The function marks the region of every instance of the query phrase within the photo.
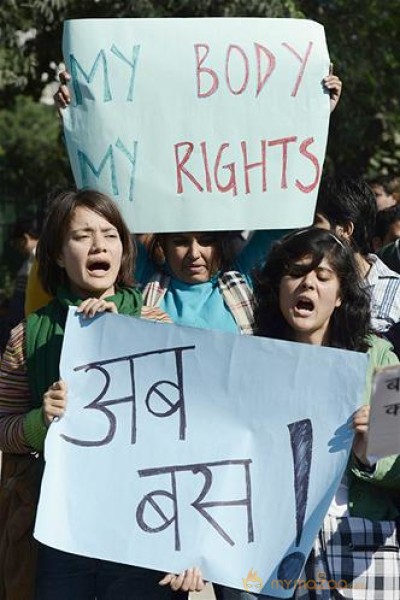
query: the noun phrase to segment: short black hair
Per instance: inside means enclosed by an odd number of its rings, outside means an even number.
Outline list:
[[[379,238],[383,241],[389,230],[390,225],[399,220],[400,220],[400,205],[395,205],[381,210],[379,210],[376,219],[375,236]]]
[[[26,234],[35,239],[39,239],[40,232],[38,224],[36,217],[32,216],[25,216],[18,219],[14,224],[11,229],[10,235],[10,239],[13,241],[17,240],[21,238]]]
[[[324,216],[329,222],[332,228],[353,224],[354,230],[350,242],[353,249],[365,255],[372,251],[372,240],[374,235],[377,212],[376,200],[374,192],[364,179],[359,179],[347,177],[336,178],[326,177],[321,181],[316,208],[316,212]]]
[[[55,297],[58,286],[68,285],[65,270],[58,265],[57,260],[61,253],[63,244],[76,208],[84,207],[102,216],[117,229],[123,248],[121,264],[116,284],[117,286],[124,287],[132,285],[136,253],[129,231],[115,202],[106,195],[98,191],[90,189],[79,190],[68,190],[58,195],[52,202],[48,210],[39,242],[36,255],[38,260],[38,277],[45,291]]]
[[[279,296],[280,284],[283,276],[293,272],[293,264],[305,256],[311,257],[311,262],[301,266],[295,265],[296,272],[301,276],[317,267],[325,257],[339,278],[341,303],[334,311],[330,319],[329,345],[333,347],[364,352],[369,349],[368,335],[370,331],[370,295],[362,283],[361,278],[352,249],[347,243],[340,240],[328,230],[313,227],[300,230],[283,237],[279,242],[275,243],[267,256],[265,266],[254,274],[255,322],[255,335],[290,340],[292,333],[288,326],[280,309]]]
[[[384,192],[388,195],[392,195],[393,191],[393,183],[395,178],[387,175],[379,175],[374,178],[369,179],[368,182],[371,187],[375,186],[379,186],[383,188]]]

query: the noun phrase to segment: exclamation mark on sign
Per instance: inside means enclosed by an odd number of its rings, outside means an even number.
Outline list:
[[[310,419],[305,419],[288,425],[292,450],[294,469],[294,483],[296,514],[296,540],[295,545],[299,546],[301,539],[304,523],[307,505],[310,473],[311,468],[313,437],[312,425]],[[294,586],[300,575],[306,559],[305,555],[301,551],[296,551],[286,556],[281,562],[278,569],[278,579],[286,589]]]

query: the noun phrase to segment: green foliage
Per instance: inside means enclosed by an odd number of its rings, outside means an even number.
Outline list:
[[[37,102],[42,94],[44,83],[55,81],[57,65],[62,61],[61,48],[63,20],[75,18],[162,17],[292,17],[313,19],[324,24],[330,53],[337,71],[344,83],[343,97],[331,120],[327,165],[335,172],[351,171],[355,174],[374,174],[380,172],[400,173],[400,117],[399,104],[400,74],[400,3],[396,0],[296,0],[135,0],[0,0],[1,35],[0,44],[0,175],[2,183],[0,205],[10,198],[19,206],[41,202],[56,184],[62,186],[70,182],[65,151],[60,140],[59,127],[54,110]]]
[[[345,171],[360,174],[379,172],[399,173],[400,157],[400,114],[399,107],[400,71],[400,3],[396,0],[381,2],[377,0],[330,0],[310,1],[299,2],[305,14],[324,25],[330,52],[336,71],[344,82],[343,97],[332,119],[328,151],[337,171]]]
[[[54,107],[50,107],[36,102],[28,97],[16,97],[12,108],[0,110],[0,179],[2,183],[2,202],[14,202],[16,215],[26,212],[31,207],[40,206],[45,200],[50,190],[57,186],[63,187],[70,185],[71,179],[68,163],[64,148],[60,138],[60,127]]]
[[[297,9],[295,0],[271,0],[267,1],[249,0],[199,0],[195,2],[189,0],[37,0],[18,2],[14,0],[2,0],[0,7],[0,22],[4,23],[0,53],[0,90],[5,92],[3,96],[3,103],[24,91],[36,98],[40,98],[43,75],[49,81],[54,81],[55,75],[54,66],[62,62],[61,45],[63,22],[67,19],[87,18],[160,17],[174,17],[178,18],[195,17],[302,17],[301,12]]]

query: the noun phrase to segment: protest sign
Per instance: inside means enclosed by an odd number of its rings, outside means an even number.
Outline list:
[[[145,232],[292,228],[311,224],[325,152],[329,119],[329,94],[323,89],[322,80],[329,70],[329,58],[322,26],[312,21],[291,19],[96,19],[66,21],[64,28],[63,48],[65,64],[71,75],[71,106],[63,112],[67,147],[77,187],[93,187],[109,194],[117,201],[132,232]]]
[[[289,597],[344,470],[352,440],[351,415],[361,402],[368,356],[347,351],[157,323],[109,314],[87,321],[70,309],[66,328],[61,363],[61,374],[68,384],[68,407],[64,417],[50,426],[45,448],[46,465],[34,535],[43,543],[73,553],[177,573],[198,564],[206,579],[242,589],[258,589],[277,597]]]
[[[374,377],[373,390],[371,401],[370,426],[368,440],[367,454],[371,459],[400,454],[400,365],[383,368],[377,371]]]

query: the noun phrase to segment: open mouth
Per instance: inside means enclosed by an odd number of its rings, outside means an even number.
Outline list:
[[[107,272],[110,268],[110,264],[106,262],[102,261],[96,261],[98,262],[94,262],[89,265],[88,266],[88,270],[92,273],[103,273]]]
[[[314,309],[314,304],[312,300],[304,298],[301,298],[296,302],[295,309],[302,313],[307,313],[305,314],[312,312]]]

